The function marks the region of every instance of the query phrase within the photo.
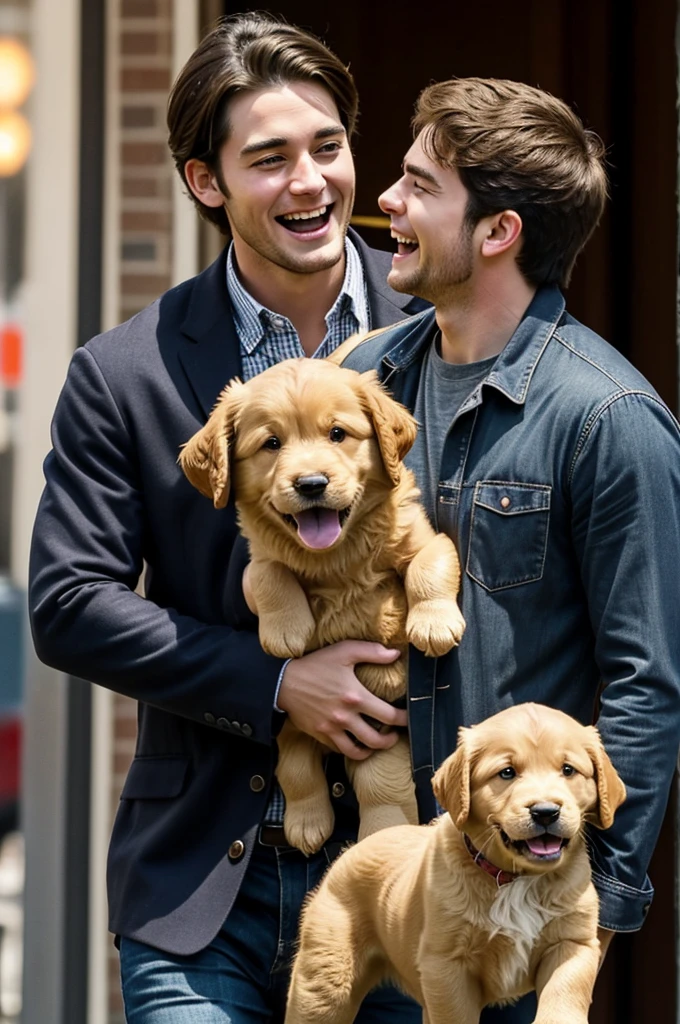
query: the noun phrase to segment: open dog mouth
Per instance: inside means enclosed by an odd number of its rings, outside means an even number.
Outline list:
[[[331,203],[320,207],[311,211],[304,211],[296,212],[275,217],[276,221],[288,230],[294,233],[305,233],[315,231],[327,224],[329,220],[335,204]]]
[[[518,840],[513,840],[501,829],[500,834],[503,841],[506,846],[525,858],[535,862],[547,862],[559,860],[563,850],[569,845],[569,839],[546,832],[534,837]]]
[[[318,506],[316,506],[291,514],[281,513],[282,517],[286,523],[296,529],[299,539],[308,547],[315,550],[321,550],[331,547],[340,536],[351,510],[351,505],[341,510]]]

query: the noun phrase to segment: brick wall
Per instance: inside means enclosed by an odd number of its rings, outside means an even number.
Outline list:
[[[167,151],[165,115],[168,94],[172,81],[172,0],[111,0],[120,7],[119,51],[121,204],[120,299],[120,319],[124,320],[152,301],[171,285],[172,165]]]

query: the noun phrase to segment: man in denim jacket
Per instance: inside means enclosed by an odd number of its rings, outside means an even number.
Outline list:
[[[678,641],[678,572],[680,565],[680,436],[678,424],[649,383],[614,349],[568,314],[559,288],[567,283],[576,258],[599,220],[607,194],[602,145],[560,100],[515,82],[469,79],[431,85],[419,98],[414,123],[415,141],[404,161],[402,177],[379,199],[398,244],[388,284],[433,302],[436,308],[339,350],[348,366],[363,370],[375,367],[395,397],[414,410],[422,426],[410,458],[433,522],[456,541],[464,571],[461,600],[468,628],[459,649],[438,663],[411,652],[409,716],[414,768],[424,815],[432,771],[455,745],[457,727],[477,722],[507,705],[529,700],[556,706],[587,723],[595,718],[608,751],[627,786],[628,797],[608,833],[590,832],[594,878],[601,900],[601,942],[604,951],[614,932],[639,929],[654,895],[646,873],[664,815],[680,737],[680,645]],[[530,999],[507,1011],[486,1011],[483,1020],[533,1021]]]

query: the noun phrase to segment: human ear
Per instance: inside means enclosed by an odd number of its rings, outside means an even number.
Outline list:
[[[187,184],[194,196],[205,206],[216,208],[223,206],[225,197],[220,190],[214,173],[204,161],[192,158],[184,165],[184,172]]]
[[[519,214],[513,210],[506,210],[485,219],[484,230],[481,247],[482,256],[492,257],[507,252],[520,238],[523,227],[522,220]]]

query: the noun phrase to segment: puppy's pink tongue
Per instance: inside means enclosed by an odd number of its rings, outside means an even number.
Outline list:
[[[320,508],[314,508],[295,514],[299,537],[306,546],[313,549],[324,549],[331,546],[337,539],[342,531],[337,510]]]
[[[553,855],[559,852],[561,845],[561,840],[557,837],[548,835],[544,835],[526,841],[527,845],[532,854],[540,856]]]

